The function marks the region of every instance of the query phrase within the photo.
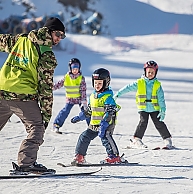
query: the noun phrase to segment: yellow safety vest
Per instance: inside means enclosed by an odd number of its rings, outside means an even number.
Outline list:
[[[144,79],[142,78],[137,80],[138,89],[136,95],[136,102],[138,109],[143,110],[146,108],[146,102],[147,104],[146,100],[150,100],[152,104],[153,105],[155,110],[159,110],[160,108],[158,102],[157,95],[157,91],[159,88],[161,84],[158,80],[155,81],[153,87],[151,99],[147,99],[146,92],[146,84]]]
[[[37,92],[38,80],[38,76],[37,67],[39,58],[39,54],[36,47],[33,42],[32,42],[26,37],[20,37],[12,49],[0,72],[0,90],[4,90],[9,92],[13,92],[19,94],[36,94]],[[47,51],[51,51],[51,48],[47,46],[40,46],[39,44],[40,54],[41,54]]]
[[[102,119],[103,121],[103,117],[105,113],[104,104],[106,100],[111,94],[107,94],[103,96],[100,98],[95,98],[93,92],[90,97],[90,104],[92,113],[91,114],[91,119],[90,124],[93,125],[99,125],[101,121]],[[116,105],[117,112],[122,108],[118,105]],[[109,123],[110,124],[112,123],[112,119]],[[116,119],[115,122],[116,124]]]
[[[66,74],[65,77],[64,85],[66,93],[66,97],[71,98],[77,98],[81,96],[80,91],[80,85],[82,81],[82,75],[79,76],[75,79],[71,79],[70,75],[68,74]]]

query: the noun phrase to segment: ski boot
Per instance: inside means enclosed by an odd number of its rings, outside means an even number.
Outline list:
[[[10,170],[10,175],[21,175],[36,174],[54,174],[57,172],[53,169],[48,169],[44,166],[41,164],[37,164],[37,162],[34,162],[32,165],[28,166],[21,167],[16,164],[17,163],[12,162],[13,168],[13,170]]]
[[[131,148],[140,149],[147,149],[148,148],[147,145],[144,144],[140,138],[135,137],[134,139],[130,139],[130,146]]]
[[[71,165],[76,166],[78,164],[85,164],[86,162],[85,157],[83,155],[79,154],[77,154],[74,159],[71,163]]]
[[[128,163],[128,161],[123,158],[124,154],[122,156],[110,155],[104,160],[100,161],[101,164],[109,164],[107,163],[111,164],[115,164]]]
[[[164,142],[165,146],[161,149],[167,149],[169,150],[175,147],[172,145],[172,141],[171,138],[166,138],[165,140],[164,138]]]
[[[52,131],[59,134],[63,134],[61,133],[63,132],[59,131],[60,126],[56,124],[54,124],[53,127]]]

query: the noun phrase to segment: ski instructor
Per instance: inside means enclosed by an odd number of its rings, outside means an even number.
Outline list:
[[[37,158],[37,154],[39,147],[43,142],[44,134],[52,115],[53,95],[52,89],[53,85],[53,78],[54,70],[57,65],[57,61],[51,47],[57,45],[61,40],[65,38],[65,28],[62,22],[58,18],[52,17],[47,19],[43,27],[38,30],[33,30],[28,33],[30,34],[19,34],[14,36],[10,34],[0,34],[0,51],[10,53],[0,71],[0,131],[2,129],[13,114],[17,115],[21,120],[25,127],[28,134],[26,139],[22,141],[18,154],[18,164],[15,170],[23,172],[40,171],[46,172],[47,171],[52,171],[52,169],[48,169],[44,166],[36,162]]]

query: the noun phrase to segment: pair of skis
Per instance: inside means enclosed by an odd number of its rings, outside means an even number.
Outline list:
[[[13,162],[12,162],[14,170],[10,170],[10,175],[0,175],[0,179],[13,179],[30,178],[44,178],[57,177],[61,177],[78,176],[88,176],[98,172],[102,170],[102,167],[96,170],[91,171],[87,172],[82,172],[64,173],[60,173],[62,174],[55,173],[55,170],[48,172],[50,171],[44,172],[37,171],[33,172],[21,172],[17,170],[17,166],[19,169],[19,166]]]
[[[166,147],[162,147],[158,146],[153,148],[147,148],[149,147],[145,148],[134,148],[130,146],[128,146],[125,148],[123,149],[132,149],[145,150],[173,150],[177,148],[173,146],[170,148]]]
[[[0,179],[14,179],[29,178],[43,178],[62,177],[77,176],[88,176],[98,172],[102,170],[102,168],[101,168],[99,169],[98,169],[94,171],[85,172],[75,173],[63,173],[59,174],[55,173],[57,174],[43,173],[39,174],[39,173],[36,174],[32,173],[24,175],[14,175],[0,176]]]
[[[134,144],[133,140],[131,138],[130,140],[130,146],[127,146],[126,149],[139,149],[148,150],[150,149],[147,147],[147,146],[143,144],[143,145],[140,146],[142,147],[136,147]],[[150,150],[170,150],[175,149],[175,147],[174,146],[170,147],[165,146],[163,147],[158,146],[154,148],[151,148]]]
[[[74,167],[72,166],[79,167],[97,167],[112,166],[134,166],[140,164],[136,162],[129,163],[131,162],[127,162],[125,163],[117,163],[113,164],[107,163],[90,163],[76,164],[77,165],[68,164],[58,163],[56,164],[62,167]]]
[[[163,147],[158,147],[160,146],[154,148],[151,150],[171,150],[176,148],[173,146],[170,148],[165,146]]]
[[[102,168],[99,169],[95,171],[86,172],[74,173],[68,173],[56,174],[58,173],[54,174],[36,174],[20,175],[14,175],[0,176],[0,179],[14,179],[29,178],[43,178],[62,177],[77,176],[88,176],[92,174],[96,173],[102,170]]]
[[[124,159],[121,163],[105,163],[105,161],[101,161],[100,163],[85,163],[79,164],[81,163],[75,163],[73,162],[70,164],[57,163],[57,165],[64,167],[70,167],[74,166],[79,167],[96,167],[111,166],[127,166],[136,165],[139,163],[131,163]],[[119,157],[122,159],[123,159],[124,153]]]
[[[101,171],[103,166],[130,166],[139,164],[137,163],[133,163],[125,162],[127,163],[109,164],[99,164],[101,163],[92,164],[94,163],[78,164],[75,165],[69,164],[58,163],[57,165],[64,167],[99,167],[101,167],[96,170],[91,171],[87,172],[83,172],[63,173],[60,174],[52,172],[33,172],[33,173],[28,172],[24,172],[21,174],[16,174],[12,173],[9,175],[0,175],[0,179],[13,179],[30,178],[45,178],[62,177],[79,176],[88,176],[96,173]],[[13,164],[14,167],[18,165],[14,163]],[[11,170],[11,172],[14,172],[14,170]]]

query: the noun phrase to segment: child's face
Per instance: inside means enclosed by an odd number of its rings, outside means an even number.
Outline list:
[[[96,92],[97,90],[97,92],[101,90],[103,86],[103,80],[94,80],[94,88]]]
[[[155,69],[151,68],[146,68],[146,77],[149,79],[153,79],[155,76],[155,72],[156,74]]]
[[[71,71],[73,72],[71,73],[75,75],[78,74],[79,70],[78,68],[73,68]]]

